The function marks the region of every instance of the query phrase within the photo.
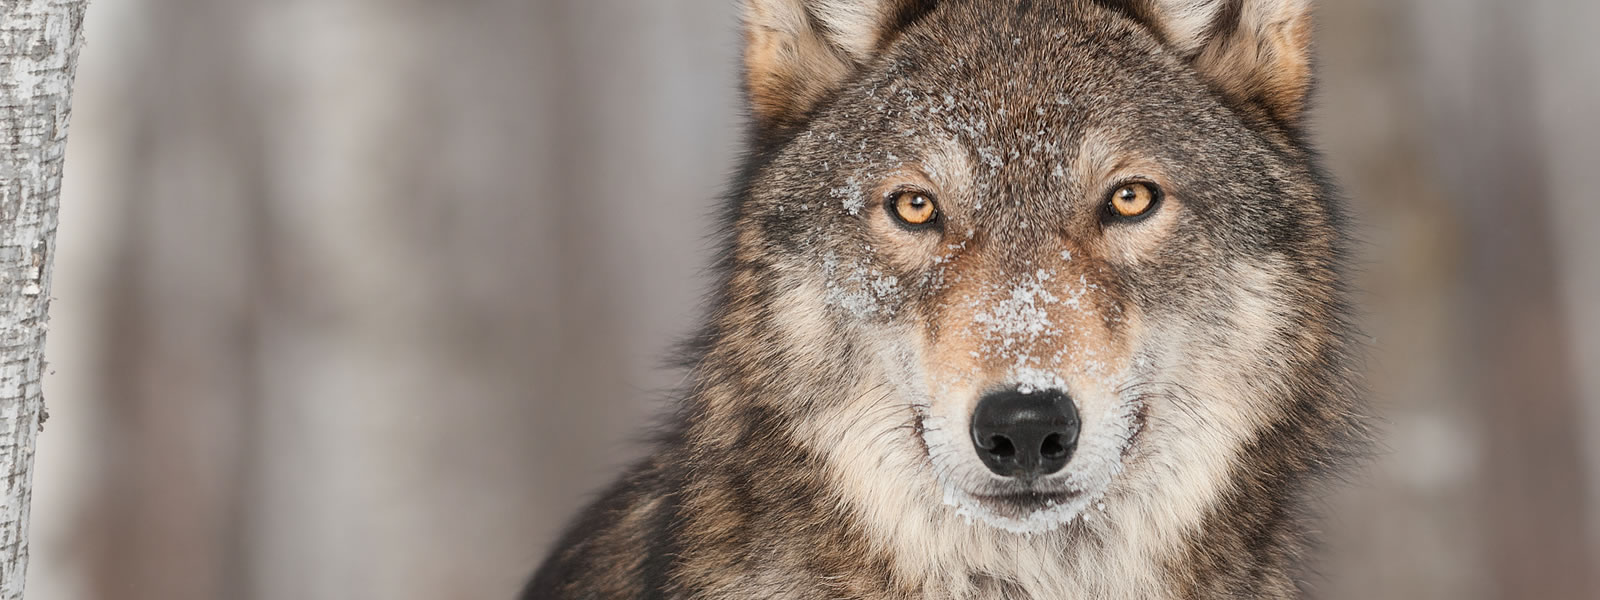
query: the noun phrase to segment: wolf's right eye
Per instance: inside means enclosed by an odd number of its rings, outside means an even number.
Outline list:
[[[893,193],[888,199],[887,208],[902,224],[915,227],[926,226],[935,222],[938,216],[938,211],[934,201],[930,194],[917,190],[904,190]]]
[[[1124,218],[1136,218],[1144,216],[1159,204],[1162,197],[1162,191],[1153,183],[1136,181],[1127,183],[1120,186],[1112,193],[1107,204],[1108,212],[1114,216]]]

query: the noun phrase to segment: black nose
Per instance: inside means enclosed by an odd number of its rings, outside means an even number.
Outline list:
[[[1014,389],[987,394],[980,400],[973,416],[971,432],[979,457],[990,470],[1001,476],[1031,479],[1057,472],[1067,464],[1076,445],[1080,424],[1078,413],[1071,399],[1063,392],[1056,390],[1032,390],[1029,394]]]

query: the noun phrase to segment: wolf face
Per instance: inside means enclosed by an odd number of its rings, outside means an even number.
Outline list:
[[[757,0],[751,3],[747,69],[756,112],[775,141],[739,210],[737,253],[764,263],[778,297],[771,314],[788,355],[805,373],[833,373],[853,389],[834,403],[818,401],[815,382],[793,382],[814,429],[812,440],[867,513],[914,505],[918,495],[983,524],[1011,532],[1044,533],[1111,505],[1162,516],[1175,536],[1213,504],[1248,445],[1288,411],[1281,405],[1323,357],[1339,325],[1334,209],[1304,150],[1295,145],[1306,78],[1305,6],[1292,1],[1100,3]]]
[[[1309,82],[1307,0],[747,0],[745,72],[753,119],[752,151],[729,206],[718,293],[688,360],[690,388],[662,446],[589,510],[529,587],[528,597],[838,598],[1169,598],[1294,596],[1306,532],[1299,512],[1309,486],[1360,440],[1341,263],[1346,241],[1339,208],[1303,139],[1301,119]]]

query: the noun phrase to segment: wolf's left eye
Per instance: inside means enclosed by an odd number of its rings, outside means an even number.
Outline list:
[[[938,216],[938,211],[934,201],[930,194],[917,190],[904,190],[891,194],[887,201],[887,208],[902,224],[915,227],[924,226],[934,223]]]
[[[1113,191],[1107,203],[1107,210],[1113,216],[1124,218],[1135,218],[1143,216],[1148,213],[1159,204],[1162,198],[1162,190],[1152,182],[1130,182],[1122,185]]]

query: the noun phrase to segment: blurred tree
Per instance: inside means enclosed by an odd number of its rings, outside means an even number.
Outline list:
[[[21,599],[28,556],[27,536],[35,439],[45,416],[41,384],[45,365],[43,355],[62,170],[73,81],[87,0],[26,0],[0,3],[0,270],[0,474],[4,480],[0,495],[0,600]]]
[[[1536,55],[1541,15],[1525,6],[1490,0],[1463,2],[1434,0],[1418,3],[1419,85],[1431,109],[1430,157],[1459,214],[1465,238],[1457,304],[1461,317],[1458,356],[1469,392],[1462,399],[1478,417],[1473,437],[1482,443],[1481,480],[1476,502],[1486,539],[1484,555],[1493,567],[1494,595],[1504,598],[1596,598],[1587,479],[1583,409],[1570,353],[1574,328],[1560,293],[1563,275],[1552,216],[1567,188],[1550,172],[1548,155],[1557,152],[1554,138],[1539,126],[1538,63],[1549,58]]]

